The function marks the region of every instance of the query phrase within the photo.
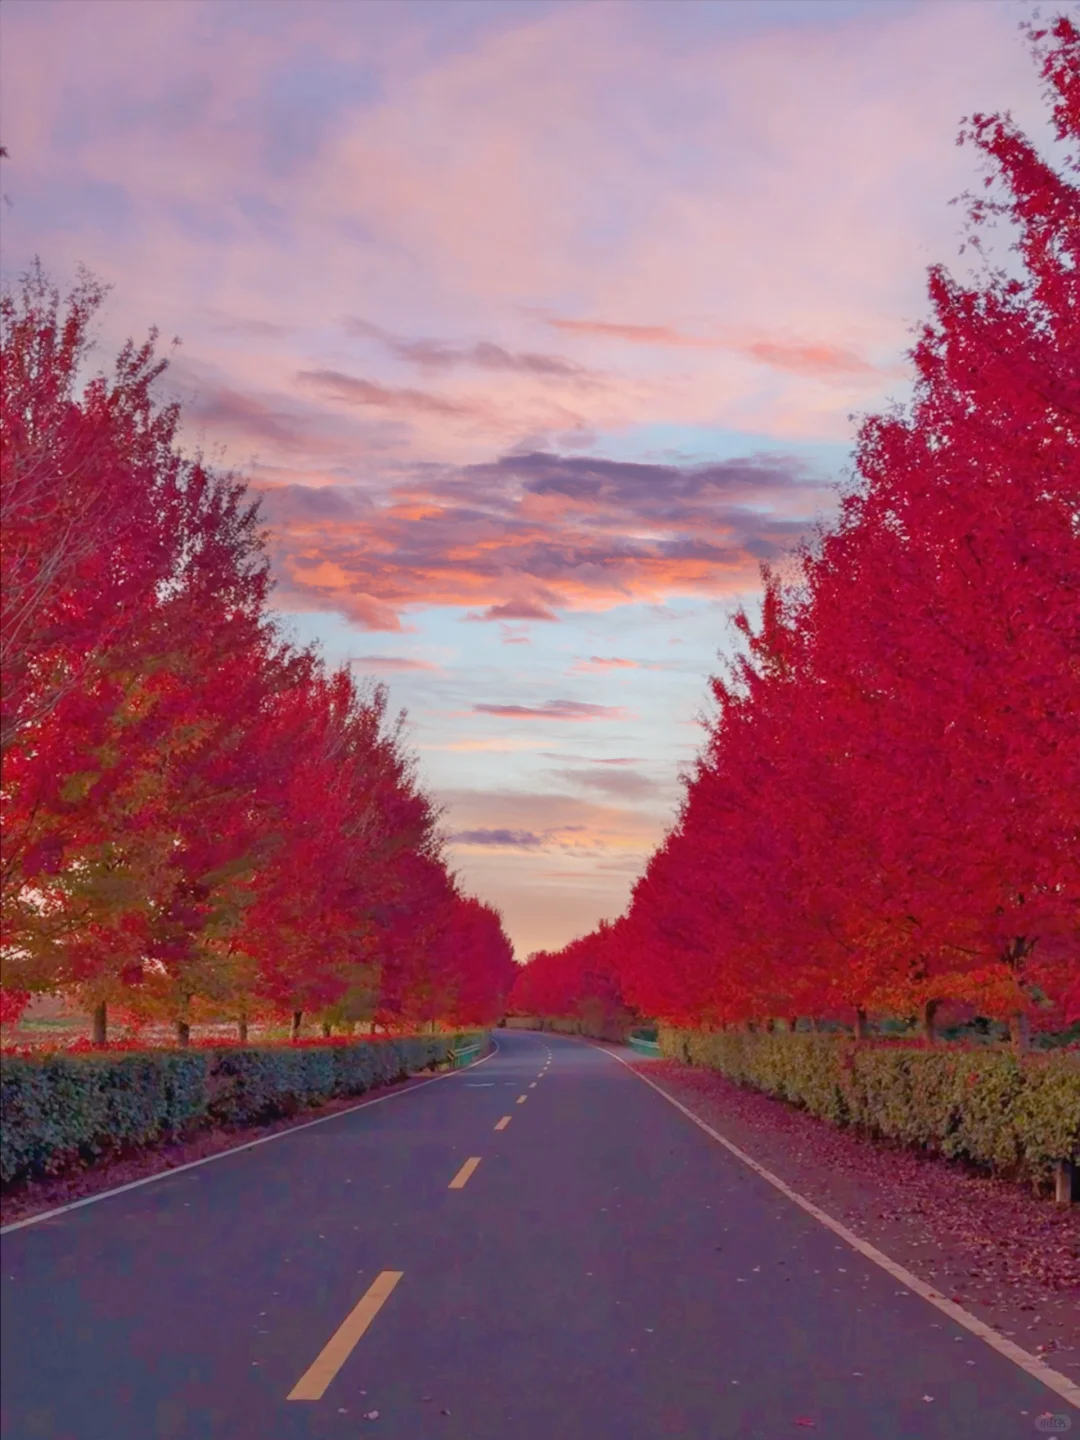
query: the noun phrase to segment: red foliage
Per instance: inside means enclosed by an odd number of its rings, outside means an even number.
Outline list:
[[[536,951],[519,970],[507,1001],[508,1013],[519,1015],[600,1019],[626,1013],[627,1008],[621,988],[617,962],[613,947],[617,939],[615,929],[602,921],[597,931],[572,943],[559,952]]]
[[[29,992],[24,990],[13,990],[0,986],[0,1024],[11,1025],[17,1024],[28,1004],[31,997]]]
[[[717,707],[676,823],[648,864],[610,946],[625,995],[641,1012],[684,1024],[719,1024],[805,1014],[851,1021],[857,1010],[903,1013],[952,997],[994,1017],[1026,1012],[1036,1027],[1066,1024],[1080,1012],[1080,208],[1074,154],[1058,172],[1007,117],[976,115],[961,134],[987,161],[989,194],[968,201],[972,249],[992,216],[1012,225],[1022,274],[991,268],[967,285],[936,265],[928,272],[932,315],[912,353],[917,385],[910,409],[868,418],[858,432],[858,482],[844,498],[838,523],[799,553],[797,582],[785,585],[766,568],[761,624],[738,615],[746,652],[711,686]],[[1031,35],[1060,140],[1080,139],[1080,31],[1066,17]],[[584,989],[583,963],[601,943],[599,933],[548,957],[514,989],[519,1008],[568,1014]]]
[[[258,513],[242,481],[185,458],[174,445],[180,409],[156,403],[154,340],[122,349],[111,381],[99,376],[77,393],[77,374],[103,288],[84,276],[65,304],[37,266],[2,303],[2,613],[0,619],[5,1020],[20,991],[62,991],[88,1008],[105,1001],[130,1022],[219,1018],[247,1022],[269,1011],[314,1011],[340,1024],[372,1014],[396,1028],[441,1018],[486,1025],[498,1017],[512,977],[510,948],[497,913],[461,895],[442,858],[436,813],[403,746],[403,719],[386,724],[386,689],[359,691],[348,668],[329,674],[314,653],[297,651],[282,639],[268,610],[269,572]]]

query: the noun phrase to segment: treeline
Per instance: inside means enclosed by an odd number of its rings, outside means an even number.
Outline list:
[[[932,314],[911,354],[916,376],[913,403],[864,420],[858,432],[856,473],[834,525],[800,550],[786,579],[767,570],[760,624],[739,613],[742,655],[710,684],[716,707],[674,825],[650,860],[624,915],[557,955],[537,955],[517,981],[510,1008],[519,1013],[570,1013],[587,996],[607,996],[675,1025],[715,1027],[806,1017],[844,1020],[865,1034],[868,1016],[921,1014],[928,1029],[943,1002],[962,1002],[982,1016],[1010,1019],[1021,1049],[1031,1022],[1061,1027],[1080,1017],[1080,192],[1076,149],[1055,167],[1006,116],[975,116],[961,134],[985,160],[987,190],[968,202],[970,248],[978,260],[984,229],[994,222],[1016,239],[1008,270],[989,264],[967,285],[936,265],[928,272]],[[1049,31],[1029,32],[1059,143],[1080,138],[1080,31],[1064,16]]]
[[[85,273],[64,302],[37,263],[0,301],[2,329],[2,618],[2,993],[4,1019],[14,1018],[32,993],[61,992],[95,1015],[95,1037],[104,1040],[107,1006],[129,1018],[174,1021],[182,1045],[196,1019],[235,1020],[241,1039],[254,1019],[311,1013],[329,1027],[367,1020],[400,1030],[439,1021],[458,1026],[488,1026],[500,1016],[516,966],[497,911],[462,893],[443,856],[437,809],[423,790],[382,686],[358,685],[348,667],[329,671],[315,651],[286,642],[271,613],[266,536],[243,480],[184,456],[177,444],[180,408],[157,402],[154,386],[167,363],[155,357],[156,334],[121,349],[112,374],[83,381],[93,320],[106,292]]]

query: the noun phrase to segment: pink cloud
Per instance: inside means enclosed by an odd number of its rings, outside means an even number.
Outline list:
[[[601,672],[606,670],[622,668],[629,669],[641,668],[638,661],[615,657],[601,657],[593,655],[586,660],[578,661],[572,668],[573,673]]]
[[[646,325],[598,321],[555,318],[547,320],[547,324],[570,333],[612,339],[637,345],[731,351],[782,371],[815,377],[862,375],[898,373],[895,365],[883,371],[849,349],[825,342],[785,342],[778,339],[686,335],[669,325]]]
[[[407,657],[393,656],[368,655],[351,658],[350,664],[364,671],[438,671],[440,667],[428,662]]]
[[[516,719],[550,719],[566,721],[586,721],[600,719],[623,719],[628,713],[622,708],[565,700],[552,700],[537,706],[476,704],[472,707],[474,712]]]
[[[717,349],[716,339],[682,334],[669,325],[649,325],[593,320],[577,320],[565,318],[553,318],[546,321],[552,327],[569,333],[594,336],[637,344],[692,348]]]
[[[81,259],[116,281],[117,327],[142,329],[151,318],[203,355],[227,353],[234,393],[293,386],[298,369],[333,404],[392,422],[395,452],[411,461],[470,463],[490,452],[490,436],[613,430],[639,423],[725,424],[788,437],[844,439],[849,411],[873,402],[908,340],[908,318],[921,308],[926,260],[955,252],[948,199],[970,181],[970,160],[950,144],[961,114],[1010,104],[1023,124],[1038,109],[1038,85],[1003,6],[876,6],[834,23],[705,28],[687,44],[694,8],[602,6],[565,6],[478,26],[467,44],[430,45],[394,19],[331,20],[325,6],[279,5],[265,27],[227,21],[221,6],[21,5],[8,18],[4,84],[15,206],[5,217],[8,255],[41,251],[63,266]],[[412,363],[444,379],[471,368],[484,373],[482,393],[396,384],[386,373],[356,374],[354,355],[337,343],[342,296],[364,295],[368,329],[390,364]],[[559,317],[563,335],[596,345],[603,382],[586,394],[579,357],[546,353],[538,319],[523,318],[522,296],[580,295],[595,319]],[[320,95],[297,126],[281,98],[292,69]],[[81,188],[124,206],[110,229]],[[372,78],[370,92],[339,84],[342,65]],[[219,349],[248,325],[249,346]],[[237,317],[230,338],[219,317]]]

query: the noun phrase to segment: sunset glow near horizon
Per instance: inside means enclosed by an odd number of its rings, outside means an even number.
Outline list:
[[[718,653],[731,651],[730,611],[757,601],[760,561],[776,561],[832,513],[856,432],[851,418],[908,398],[911,330],[926,314],[926,265],[939,261],[961,272],[962,213],[948,202],[980,181],[971,152],[954,144],[962,116],[1006,109],[1035,137],[1044,131],[1037,76],[1017,27],[1031,8],[1005,0],[558,3],[541,0],[365,0],[365,4],[7,0],[2,65],[3,279],[13,281],[35,254],[64,289],[81,263],[112,286],[96,359],[105,364],[126,336],[179,336],[166,386],[184,405],[186,443],[250,478],[274,533],[275,603],[291,635],[389,685],[392,709],[405,706],[425,785],[443,805],[452,861],[470,890],[501,908],[518,954],[562,944],[618,912],[679,803],[679,769],[693,759]]]

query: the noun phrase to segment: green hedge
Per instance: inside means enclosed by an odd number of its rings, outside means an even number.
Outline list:
[[[10,1055],[0,1056],[0,1102],[4,1121],[0,1133],[0,1181],[5,1187],[31,1177],[53,1174],[74,1163],[91,1164],[109,1155],[192,1135],[207,1127],[242,1127],[293,1114],[332,1099],[353,1096],[448,1062],[451,1051],[486,1037],[486,1032],[466,1035],[426,1035],[338,1045],[244,1047],[67,1055],[55,1052],[39,1058]]]
[[[844,1037],[810,1034],[695,1031],[660,1025],[659,1042],[664,1055],[721,1072],[739,1084],[783,1098],[838,1126],[852,1126],[879,1138],[924,1148],[949,1158],[963,1157],[1008,1177],[1030,1179],[1038,1192],[1048,1184],[1059,1161],[1080,1162],[1080,1053],[1059,1051],[1017,1059],[1012,1052],[977,1052],[861,1043]]]

